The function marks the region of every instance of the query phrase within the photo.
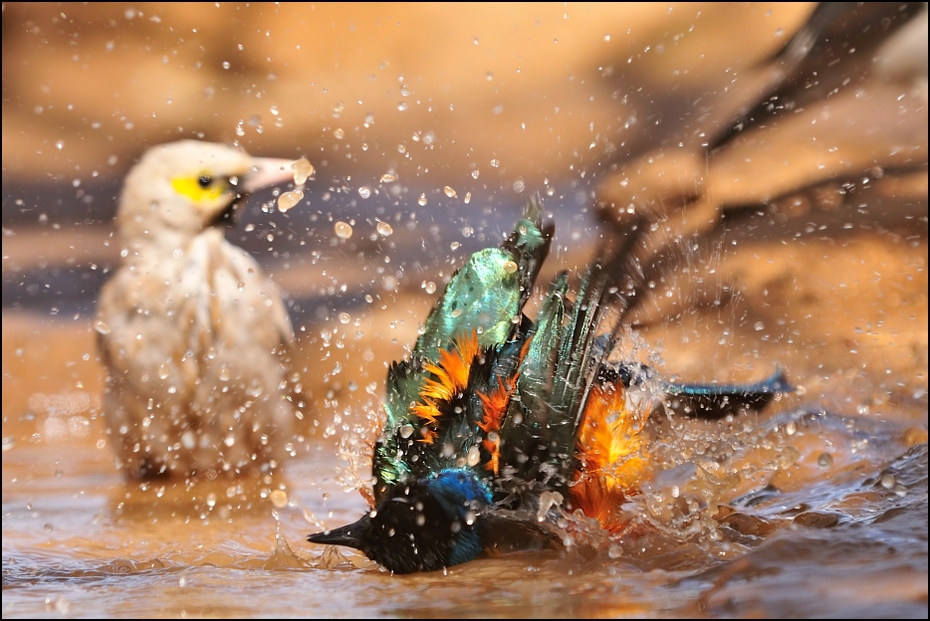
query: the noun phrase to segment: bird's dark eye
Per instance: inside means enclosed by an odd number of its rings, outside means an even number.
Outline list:
[[[213,182],[213,178],[207,173],[202,173],[198,179],[198,184],[200,187],[205,189],[210,187]]]

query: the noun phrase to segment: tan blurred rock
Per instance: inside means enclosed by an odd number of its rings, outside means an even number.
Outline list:
[[[251,152],[309,156],[328,163],[333,177],[375,178],[392,168],[404,179],[444,186],[479,171],[491,186],[575,176],[645,147],[652,138],[649,92],[664,91],[663,99],[691,106],[696,92],[725,85],[733,68],[749,65],[771,53],[810,11],[810,3],[723,5],[708,3],[672,5],[583,3],[579,4],[324,4],[4,3],[4,56],[3,160],[8,179],[78,178],[96,170],[100,175],[120,178],[144,146],[181,137],[199,137],[228,143],[237,141]]]

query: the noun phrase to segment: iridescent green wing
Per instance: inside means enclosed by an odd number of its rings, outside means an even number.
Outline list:
[[[602,250],[582,279],[573,301],[568,300],[569,289],[567,275],[561,274],[553,282],[550,291],[537,316],[537,325],[526,355],[521,364],[515,394],[502,427],[501,442],[502,462],[512,476],[502,476],[499,493],[523,493],[538,487],[563,490],[571,482],[576,464],[575,448],[584,409],[598,373],[615,344],[625,302],[621,288],[617,286],[636,269],[630,261],[631,252],[639,242],[642,228],[633,226],[631,231],[606,253]],[[604,320],[610,314],[611,321]]]
[[[372,465],[375,482],[374,496],[378,501],[387,488],[406,481],[411,471],[404,453],[415,432],[419,427],[419,422],[410,409],[418,397],[424,373],[419,358],[392,363],[388,371],[385,399],[383,406],[384,422],[380,436],[376,443]]]
[[[452,350],[455,340],[476,334],[484,367],[518,334],[522,324],[522,309],[531,292],[540,268],[548,253],[553,231],[552,223],[543,224],[542,209],[537,198],[529,202],[522,217],[500,247],[484,249],[473,254],[453,276],[429,315],[409,359],[392,365],[388,373],[385,407],[385,424],[374,455],[373,472],[377,480],[376,497],[388,486],[399,484],[411,477],[424,475],[448,465],[455,465],[477,441],[477,422],[481,416],[480,400],[476,397],[477,387],[471,386],[463,404],[449,405],[442,420],[443,430],[439,442],[426,443],[418,432],[423,424],[411,407],[419,401],[425,382],[431,375],[424,365],[438,362],[440,352]],[[511,360],[510,347],[506,359]]]
[[[519,371],[515,395],[510,404],[501,432],[502,463],[506,473],[501,480],[501,492],[531,491],[537,483],[548,489],[563,489],[570,483],[575,464],[575,445],[583,407],[599,362],[594,344],[601,311],[600,298],[605,279],[585,278],[573,304],[567,300],[568,284],[567,274],[562,273],[554,280],[549,293],[537,316],[537,325]]]
[[[425,322],[424,330],[414,349],[414,354],[435,361],[441,349],[449,349],[452,340],[476,331],[480,345],[484,347],[500,344],[510,339],[520,322],[523,307],[531,292],[540,268],[548,253],[553,232],[553,224],[542,222],[542,208],[537,198],[529,202],[521,219],[499,248],[487,248],[474,253],[465,264],[452,278]]]

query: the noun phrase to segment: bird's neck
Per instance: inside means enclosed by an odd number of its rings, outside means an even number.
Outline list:
[[[221,246],[225,241],[222,230],[211,227],[193,236],[186,232],[171,230],[153,230],[135,231],[130,234],[122,233],[121,257],[124,263],[130,264],[142,261],[168,261],[177,260],[191,253],[193,246],[207,246],[214,247]]]

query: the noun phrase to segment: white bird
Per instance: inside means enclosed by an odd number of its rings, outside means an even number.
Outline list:
[[[100,356],[107,373],[104,397],[105,417],[119,467],[131,478],[176,477],[259,476],[279,467],[297,412],[292,390],[295,379],[288,365],[295,334],[279,290],[249,254],[225,240],[222,225],[249,192],[291,180],[295,176],[291,160],[258,158],[224,145],[187,140],[150,148],[126,176],[117,214],[117,229],[122,241],[121,263],[100,293],[96,324]]]

